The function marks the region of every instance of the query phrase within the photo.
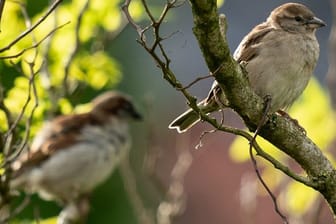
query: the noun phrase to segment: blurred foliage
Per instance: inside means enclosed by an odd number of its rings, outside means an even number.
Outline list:
[[[307,134],[324,152],[324,153],[331,161],[335,161],[331,154],[327,150],[328,146],[332,143],[336,134],[336,124],[335,117],[333,113],[327,93],[323,89],[316,79],[312,79],[307,88],[303,94],[298,100],[290,109],[289,113],[293,118],[297,119],[300,125],[305,128]],[[310,209],[319,193],[312,189],[302,184],[295,181],[290,181],[285,188],[279,189],[281,193],[280,201],[284,208],[285,208],[294,216],[302,215]],[[268,186],[272,189],[282,186],[284,182],[288,181],[288,177],[276,170],[274,168],[271,164],[261,159],[258,159],[259,167],[263,167],[263,176]],[[248,150],[249,146],[247,141],[241,137],[237,137],[231,146],[230,151],[230,155],[233,160],[237,162],[244,162],[250,159]],[[291,159],[275,147],[268,142],[261,138],[256,138],[261,147],[268,153],[281,162],[290,166]],[[318,104],[318,110],[316,108]]]
[[[217,7],[219,8],[224,5],[225,1],[226,0],[217,0]]]
[[[48,111],[52,111],[51,116],[69,111],[69,107],[90,100],[96,92],[108,88],[112,88],[121,80],[121,72],[117,62],[104,51],[105,43],[103,43],[109,34],[120,31],[125,25],[119,7],[120,1],[91,1],[84,13],[81,24],[80,29],[76,31],[79,15],[86,2],[78,0],[64,3],[35,30],[12,47],[9,51],[5,51],[1,56],[13,55],[33,45],[47,36],[52,30],[61,25],[70,22],[62,28],[56,31],[49,39],[44,41],[38,48],[29,50],[20,57],[2,61],[0,69],[0,81],[6,97],[5,104],[13,114],[20,114],[28,94],[29,79],[34,73],[38,73],[34,77],[39,100],[39,107],[34,116],[34,120],[42,120]],[[27,4],[27,14],[32,16],[30,23],[36,22],[44,13],[47,5],[43,4],[38,5],[39,10],[29,6],[34,2],[8,2],[5,7],[5,15],[2,24],[2,32],[0,36],[0,40],[4,47],[24,30],[30,19],[24,17],[22,12]],[[76,54],[70,64],[68,74],[66,74],[65,66],[75,48],[76,36],[77,32],[80,43]],[[3,131],[7,129],[4,113],[0,113],[0,129]],[[31,100],[28,105],[25,115],[30,114],[35,101]],[[133,3],[132,11],[139,15],[140,7]],[[64,83],[64,76],[67,76],[67,83]],[[77,92],[81,97],[74,98]],[[63,101],[58,101],[61,97]]]
[[[23,54],[18,57],[0,60],[0,99],[10,112],[11,120],[1,107],[0,112],[0,141],[9,128],[7,124],[20,117],[19,122],[15,129],[15,141],[12,145],[18,146],[28,127],[30,136],[34,136],[44,120],[51,118],[57,115],[88,110],[89,106],[87,102],[104,90],[116,88],[122,77],[121,68],[116,60],[111,57],[105,50],[114,37],[118,35],[128,23],[123,16],[120,7],[122,0],[106,1],[101,0],[89,1],[74,0],[72,1],[63,1],[55,11],[32,32],[9,49],[0,53],[0,57],[11,56],[25,50]],[[21,1],[6,1],[1,23],[0,48],[5,47],[44,15],[49,6],[48,1],[19,0]],[[113,217],[117,223],[124,223],[125,218],[134,224],[134,218],[130,214],[130,206],[125,198],[120,177],[114,175],[112,178],[117,185],[109,188],[109,192],[116,190],[108,196],[115,208],[113,212],[109,211],[103,216],[97,215],[100,211],[94,209],[99,203],[106,206],[106,196],[101,194],[99,198],[93,197],[93,211],[92,223],[106,223],[106,219]],[[60,208],[53,203],[41,201],[38,197],[33,196],[31,204],[11,223],[32,223],[38,209],[38,216],[42,219],[37,223],[56,223],[54,216],[58,214]],[[134,18],[140,19],[142,15],[142,9],[138,0],[134,0],[130,6],[130,12]],[[22,196],[13,200],[13,207],[17,206],[23,200]],[[27,127],[27,122],[32,115],[32,126]],[[1,153],[5,147],[1,140],[0,142]],[[3,161],[3,154],[0,153],[0,161]],[[120,218],[120,213],[126,216]],[[4,169],[0,169],[1,175]],[[38,44],[36,48],[31,47]],[[44,219],[51,216],[53,218]]]

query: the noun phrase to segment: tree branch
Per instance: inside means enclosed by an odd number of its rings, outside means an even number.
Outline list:
[[[4,47],[0,49],[0,53],[1,53],[8,50],[18,42],[30,33],[42,23],[55,9],[63,0],[56,0],[49,8],[45,14],[32,26],[28,28],[28,29],[23,32],[16,38],[5,47]]]
[[[229,101],[231,106],[243,119],[247,127],[251,130],[255,130],[259,123],[263,115],[264,102],[260,97],[253,92],[249,85],[245,71],[235,61],[232,57],[225,37],[226,27],[226,23],[225,16],[218,16],[217,10],[216,1],[191,0],[194,20],[194,26],[193,30],[210,71],[220,85]],[[259,134],[292,158],[306,171],[307,177],[297,175],[258,147],[256,141],[251,141],[258,154],[270,162],[277,168],[296,180],[319,191],[326,199],[336,214],[336,172],[330,161],[324,156],[319,148],[303,133],[301,129],[290,120],[276,114],[269,115],[266,123],[260,130]],[[159,36],[159,31],[163,17],[167,14],[168,10],[175,7],[176,1],[167,1],[159,19],[155,19],[150,12],[145,0],[142,1],[152,25],[143,28],[134,22],[128,11],[129,0],[126,0],[123,10],[127,18],[131,24],[137,31],[140,38],[138,41],[151,56],[162,71],[164,80],[165,78],[173,88],[181,92],[187,100],[189,107],[199,114],[200,119],[209,123],[218,130],[236,134],[251,140],[252,136],[241,130],[224,126],[202,112],[197,105],[197,99],[190,95],[187,90],[176,78],[169,66],[170,62],[161,43],[163,39]],[[149,30],[153,30],[153,43],[148,43],[144,33]]]
[[[194,26],[193,30],[202,51],[205,59],[210,71],[214,71],[221,65],[223,65],[221,70],[214,75],[221,88],[223,89],[230,103],[230,105],[243,119],[245,123],[250,130],[254,130],[262,116],[263,108],[263,101],[250,88],[244,72],[234,60],[231,56],[227,42],[222,37],[218,23],[218,14],[215,0],[209,1],[195,0],[191,0],[194,19]],[[306,172],[310,180],[314,182],[314,188],[320,192],[326,199],[333,210],[336,214],[336,172],[330,161],[326,158],[318,147],[299,128],[286,118],[274,114],[270,115],[267,123],[260,129],[260,135],[298,162],[298,163]]]

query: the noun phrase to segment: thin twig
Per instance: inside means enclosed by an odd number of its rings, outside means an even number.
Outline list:
[[[288,176],[301,183],[307,186],[314,188],[316,187],[316,184],[308,178],[303,176],[301,176],[295,173],[286,166],[284,165],[269,154],[264,151],[258,144],[256,141],[252,141],[253,137],[248,133],[246,131],[230,127],[224,126],[223,127],[219,127],[219,130],[241,136],[248,140],[253,146],[257,153],[257,155],[265,159],[269,162],[277,169],[281,171]]]
[[[183,89],[183,87],[174,74],[169,68],[165,62],[161,60],[159,56],[153,51],[151,49],[146,42],[141,39],[138,41],[154,60],[157,64],[161,70],[165,78],[172,87],[179,89],[186,99],[187,99],[189,107],[198,113],[201,119],[209,123],[214,127],[219,130],[241,136],[250,141],[251,141],[253,137],[245,131],[235,128],[221,125],[214,119],[204,114],[201,110],[197,105],[197,101],[195,97],[188,93],[186,89]],[[289,168],[282,164],[270,155],[262,150],[260,146],[255,142],[253,142],[253,147],[257,150],[258,155],[262,157],[271,163],[275,168],[280,170],[284,173],[292,178],[297,181],[311,187],[316,187],[316,183],[305,177],[299,175],[290,170]],[[131,26],[134,27],[138,33],[140,37],[142,36],[144,31],[141,27],[136,24],[129,14],[128,16],[129,22],[135,23]],[[128,6],[130,1],[126,0],[123,6],[123,11],[128,13]],[[160,41],[160,39],[156,39],[155,41]],[[153,26],[152,29],[156,29]],[[215,73],[216,71],[212,72]]]
[[[29,94],[23,107],[20,113],[20,115],[16,120],[14,124],[11,129],[12,129],[11,132],[16,127],[18,123],[22,118],[23,114],[24,114],[27,107],[27,106],[31,100],[31,92],[33,92],[33,95],[35,103],[34,104],[30,114],[26,122],[26,127],[24,136],[20,145],[16,150],[7,155],[5,160],[1,165],[0,167],[3,167],[10,163],[11,163],[17,159],[17,158],[26,147],[29,137],[30,133],[30,129],[32,121],[33,115],[38,106],[38,100],[36,87],[34,82],[36,73],[29,79],[30,86],[29,84],[29,88],[28,93]],[[9,151],[11,150],[6,150]]]
[[[181,88],[176,88],[179,90],[183,90],[181,89],[185,90],[189,88],[193,85],[202,80],[212,77],[214,77],[214,75],[215,75],[221,70],[223,65],[219,66],[214,72],[209,72],[211,73],[205,76],[202,76],[197,78],[189,84],[188,85]]]
[[[0,56],[0,59],[9,59],[16,58],[24,54],[27,51],[36,48],[49,37],[53,34],[58,30],[62,28],[66,25],[70,23],[70,21],[69,21],[57,27],[52,30],[44,37],[39,41],[33,45],[29,47],[24,49],[17,53],[13,55],[4,56]]]
[[[289,223],[286,216],[283,214],[282,213],[279,208],[277,203],[277,199],[275,195],[272,192],[266,183],[263,179],[259,170],[256,159],[254,158],[253,151],[253,147],[250,143],[249,151],[250,157],[253,164],[253,166],[259,180],[268,194],[271,198],[273,202],[274,208],[276,212],[281,218],[282,219],[284,224],[288,224]],[[255,137],[253,135],[252,141],[251,143],[254,141],[255,141]]]
[[[25,148],[29,138],[30,134],[31,126],[34,114],[39,105],[39,100],[37,92],[37,90],[35,82],[35,78],[39,70],[35,71],[34,70],[34,65],[36,58],[36,57],[35,57],[32,62],[28,62],[28,63],[30,70],[29,87],[28,93],[29,95],[32,94],[34,100],[34,104],[32,109],[26,121],[26,125],[24,126],[26,127],[24,136],[22,140],[21,146],[18,149],[19,152],[23,150]],[[36,55],[37,57],[37,52],[36,51]]]
[[[289,224],[287,218],[280,210],[277,203],[277,199],[266,183],[263,179],[257,165],[257,162],[253,155],[253,142],[255,142],[261,127],[264,125],[267,120],[267,114],[268,114],[271,107],[271,103],[272,99],[268,94],[265,98],[265,106],[263,114],[261,119],[250,142],[249,153],[255,171],[259,180],[271,198],[273,202],[276,213],[280,216],[285,224]]]
[[[33,67],[34,65],[34,61],[27,63],[29,64],[31,74],[28,80],[29,86],[28,84],[27,98],[18,116],[12,124],[5,136],[5,142],[7,142],[9,137],[13,135],[13,133],[16,128],[18,124],[22,119],[26,111],[28,105],[31,101],[32,95],[31,97],[32,92],[34,97],[35,103],[27,120],[27,124],[29,125],[26,129],[25,135],[20,147],[19,146],[19,150],[15,150],[14,152],[11,152],[10,148],[5,148],[6,155],[6,159],[5,160],[1,165],[0,167],[3,167],[15,160],[20,154],[21,152],[25,147],[28,140],[30,129],[30,125],[32,120],[33,114],[38,106],[38,101],[37,92],[35,84],[35,78],[37,74],[40,71],[34,71]],[[6,144],[5,147],[10,147],[10,145]]]
[[[21,151],[23,151],[26,147],[30,133],[31,125],[34,113],[38,106],[38,102],[37,91],[35,84],[35,78],[38,72],[38,68],[35,73],[35,65],[38,53],[37,48],[38,44],[34,35],[31,32],[33,44],[35,50],[34,55],[31,61],[25,61],[29,67],[28,90],[27,94],[27,98],[17,118],[11,124],[8,128],[9,129],[6,134],[4,138],[4,153],[3,151],[5,157],[2,163],[1,167],[5,167],[5,171],[1,180],[1,185],[5,190],[0,197],[9,198],[1,205],[7,207],[9,205],[11,198],[9,190],[9,182],[11,178],[11,170],[6,166],[10,163],[17,158]],[[23,117],[26,112],[27,108],[31,101],[31,95],[33,95],[35,103],[32,108],[26,120],[26,126],[23,138],[20,142],[22,142],[16,148],[12,147],[13,140],[15,137],[15,131],[19,123]],[[31,21],[29,17],[25,7],[19,3],[22,13],[24,17],[25,23],[28,29],[31,27]],[[8,219],[20,212],[29,202],[29,199],[26,198],[21,205],[17,207],[12,214],[9,214]],[[19,68],[17,68],[24,78],[25,77],[23,71]],[[3,103],[3,108],[7,108]]]
[[[213,77],[213,75],[208,75],[200,77],[197,78],[193,81],[187,85],[181,88],[178,88],[178,90],[184,89],[185,90],[189,88],[195,84],[200,81],[208,78]]]
[[[35,73],[34,71],[35,63],[38,53],[37,49],[35,47],[35,52],[34,56],[30,62],[28,61],[24,61],[28,64],[29,68],[29,72],[30,76],[29,75],[28,90],[28,96],[27,103],[29,103],[31,98],[31,93],[33,94],[35,103],[26,121],[26,126],[25,133],[20,145],[15,152],[19,152],[16,154],[19,155],[21,151],[25,149],[29,137],[32,119],[35,111],[38,106],[38,101],[37,92],[35,84],[35,78],[38,72],[38,69]],[[22,12],[24,16],[27,28],[31,26],[31,21],[29,17],[25,7],[24,6],[20,4]],[[36,39],[32,32],[32,35],[31,33],[33,44],[36,45]],[[11,161],[9,160],[8,159],[10,155],[10,153],[6,158],[6,163]],[[12,158],[16,158],[16,155],[15,157]]]
[[[199,149],[203,147],[203,143],[202,141],[205,136],[209,134],[214,133],[218,130],[217,129],[213,129],[208,131],[203,131],[200,136],[199,138],[199,142],[198,143],[195,147],[195,149]]]
[[[4,154],[6,158],[2,166],[6,166],[8,163],[8,157],[9,157],[11,153],[12,143],[14,136],[14,131],[21,120],[23,116],[30,101],[31,83],[29,80],[28,89],[28,95],[27,99],[22,108],[18,117],[17,118],[8,128],[9,129],[4,137],[5,146],[4,149]],[[17,2],[18,6],[19,5],[25,21],[25,23],[28,29],[31,28],[31,21],[29,17],[24,4],[20,2]],[[26,62],[31,70],[32,71],[35,64],[35,60],[37,56],[37,51],[35,51],[34,58],[30,63]],[[20,74],[25,74],[24,73],[21,68],[17,67],[10,61],[12,63],[13,67],[17,69],[18,70]],[[20,150],[13,150],[15,151],[20,153],[21,151],[24,147],[26,143],[27,142],[23,141],[23,145]],[[32,33],[32,40],[35,46],[36,42],[35,37]],[[30,79],[35,76],[32,72],[29,79]]]
[[[139,36],[142,36],[143,29],[135,22],[129,12],[129,6],[131,2],[131,0],[125,0],[124,4],[121,7],[129,23],[137,32]]]
[[[1,53],[8,50],[18,42],[30,33],[40,25],[54,10],[63,0],[56,0],[49,8],[45,14],[32,26],[23,32],[19,35],[11,42],[5,47],[0,49],[0,53]]]

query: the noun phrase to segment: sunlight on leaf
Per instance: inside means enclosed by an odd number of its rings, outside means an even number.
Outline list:
[[[5,46],[17,37],[22,31],[26,29],[25,23],[24,23],[19,5],[19,4],[13,1],[7,1],[5,7],[5,14],[6,15],[1,18],[1,29],[0,42],[2,46]],[[10,49],[8,52],[7,50],[5,55],[10,55],[15,53],[21,50],[23,46],[24,47],[27,47],[29,42],[29,38],[24,38]]]
[[[136,20],[141,18],[144,14],[143,13],[143,9],[142,5],[140,1],[132,1],[129,7],[129,11],[132,17],[132,18],[136,19]]]
[[[31,47],[46,37],[53,30],[59,26],[70,21],[70,23],[48,36],[36,49],[28,50],[19,57],[9,60],[4,60],[2,72],[7,75],[4,83],[5,97],[4,102],[14,119],[19,116],[30,94],[31,98],[15,131],[15,139],[14,146],[21,144],[24,134],[29,133],[28,145],[46,120],[51,119],[60,114],[82,113],[88,111],[93,106],[89,103],[74,106],[74,104],[113,87],[120,82],[122,75],[120,65],[109,53],[110,49],[109,44],[123,29],[128,24],[120,9],[121,0],[111,1],[91,1],[83,16],[78,37],[80,42],[77,48],[76,42],[77,38],[75,28],[79,21],[79,14],[86,1],[74,0],[72,1],[65,1],[31,33],[21,40],[2,55],[12,55]],[[25,4],[29,2],[25,1],[7,1],[6,6],[6,15],[2,21],[2,32],[0,36],[0,41],[4,47],[18,36],[23,31],[27,29],[25,21],[18,3]],[[46,13],[48,3],[44,3],[40,8],[45,8],[39,12],[35,9],[30,12],[34,5],[28,7],[28,16],[34,16],[30,19],[33,25]],[[140,5],[140,1],[134,0],[130,7],[130,11],[136,20],[143,17],[143,9]],[[36,221],[32,219],[25,221],[24,214],[22,220],[17,220],[10,223],[30,223],[53,224],[57,223],[57,217]],[[38,108],[34,108],[36,103],[32,91],[29,92],[29,79],[32,73],[36,74],[34,81],[38,97]],[[3,111],[0,111],[0,130],[6,132],[8,128],[6,117]],[[64,68],[68,61],[71,62],[67,73]],[[34,70],[32,72],[27,62],[32,62]],[[27,207],[37,207],[41,205],[31,204]],[[30,121],[33,109],[35,109],[34,115]],[[79,50],[72,55],[75,48]],[[0,163],[3,159],[0,154]],[[63,82],[66,74],[67,80]],[[4,172],[0,169],[0,175]]]
[[[62,114],[68,114],[72,113],[73,109],[73,108],[71,104],[68,99],[64,98],[60,98],[58,102],[61,113]]]
[[[8,129],[7,122],[7,120],[4,112],[0,110],[0,130],[2,131],[6,131],[4,130]]]
[[[8,95],[4,101],[5,104],[12,113],[14,113],[19,114],[23,107],[25,102],[24,102],[27,98],[28,82],[27,78],[21,77],[19,77],[15,79],[15,87],[9,91]]]
[[[74,110],[74,113],[84,113],[89,112],[92,108],[92,107],[91,103],[89,103],[85,104],[77,105]]]
[[[39,221],[40,224],[56,224],[57,222],[57,217],[53,217],[51,218],[50,218]]]
[[[50,218],[49,218],[37,221],[17,221],[12,224],[57,224],[57,217],[52,217]]]
[[[30,50],[25,53],[24,55],[24,59],[25,60],[21,61],[21,66],[23,73],[30,77],[35,71],[39,70],[39,69],[42,65],[44,59],[43,59],[41,54],[36,54],[36,50],[34,49],[35,50]]]
[[[28,220],[16,220],[11,222],[11,224],[57,224],[57,217],[58,216],[49,218],[36,221]]]
[[[121,75],[118,64],[113,60],[104,52],[97,52],[93,54],[87,54],[83,55],[79,58],[76,61],[71,68],[71,71],[74,77],[87,83],[91,86],[96,89],[100,89],[107,85],[107,84],[114,85],[120,81]]]

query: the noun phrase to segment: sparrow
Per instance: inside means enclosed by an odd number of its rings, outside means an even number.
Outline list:
[[[249,81],[251,87],[261,98],[270,97],[271,99],[269,112],[276,112],[289,107],[302,93],[306,87],[315,68],[319,55],[319,45],[315,33],[317,29],[326,25],[321,19],[317,18],[311,10],[304,5],[296,3],[286,3],[274,9],[270,14],[266,21],[254,27],[243,39],[234,53],[233,58],[246,70]],[[198,104],[200,110],[206,114],[229,107],[229,103],[223,92],[215,80],[207,97]],[[198,122],[200,118],[198,113],[190,109],[175,119],[169,126],[170,129],[175,129],[180,133],[186,131]]]
[[[80,218],[83,212],[88,212],[88,203],[85,199],[97,186],[105,181],[111,174],[118,164],[125,156],[130,148],[131,142],[130,135],[128,129],[128,124],[131,119],[140,120],[141,116],[137,111],[134,106],[129,97],[121,93],[113,91],[109,91],[92,100],[92,110],[86,113],[59,116],[45,124],[37,134],[32,143],[31,148],[17,159],[12,165],[12,179],[10,183],[11,189],[22,189],[30,193],[38,193],[44,200],[55,200],[62,203],[66,208],[60,214],[58,223],[73,223],[72,221]]]

